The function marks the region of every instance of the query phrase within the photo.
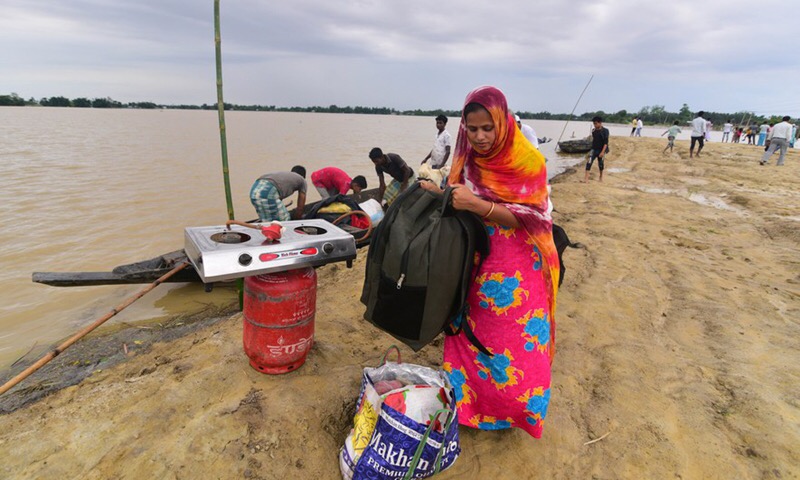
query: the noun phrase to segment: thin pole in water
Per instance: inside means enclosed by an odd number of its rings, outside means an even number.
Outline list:
[[[226,128],[225,124],[224,109],[222,71],[221,37],[220,26],[220,0],[214,0],[215,49],[216,65],[217,100],[222,160],[224,184],[228,216],[228,220],[234,220],[235,218],[231,192],[227,151]],[[243,309],[243,293],[244,287],[242,278],[236,281],[238,294],[240,311]]]
[[[229,221],[235,219],[234,214],[229,175],[227,148],[226,131],[224,112],[221,48],[220,19],[220,0],[214,0],[214,7],[215,43],[216,61],[217,103],[218,107],[219,125],[221,148],[224,183],[228,216]]]
[[[593,78],[593,73],[590,78],[577,100],[568,119],[567,120],[557,141],[556,148],[559,148],[558,144],[561,140],[569,122],[581,99],[587,89]]]
[[[183,262],[137,293],[115,307],[105,315],[80,331],[71,337],[44,356],[39,360],[0,387],[0,396],[6,392],[60,354],[70,346],[98,327],[134,302],[189,265],[188,262]]]

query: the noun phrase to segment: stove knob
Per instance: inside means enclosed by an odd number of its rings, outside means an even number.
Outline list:
[[[240,255],[238,260],[241,265],[243,266],[247,266],[252,262],[252,258],[249,254],[245,253]]]
[[[322,247],[323,252],[326,254],[331,254],[334,250],[334,245],[330,243],[324,243]]]

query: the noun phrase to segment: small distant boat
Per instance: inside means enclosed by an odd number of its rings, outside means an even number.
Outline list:
[[[592,147],[592,139],[590,136],[582,139],[569,140],[558,142],[558,146],[560,151],[564,153],[585,153],[590,151]]]
[[[183,249],[161,255],[155,258],[115,267],[109,272],[33,272],[32,277],[33,282],[52,286],[65,287],[151,283],[188,259]],[[340,228],[351,234],[356,240],[356,245],[359,248],[370,244],[368,229],[345,224],[338,224]],[[168,282],[201,282],[200,277],[191,264],[166,281]],[[362,191],[359,195],[353,194],[347,196],[356,202],[361,203],[369,199],[377,199],[379,188]],[[314,202],[306,206],[305,212],[310,211],[320,202]],[[258,219],[249,221],[249,223],[257,223]]]

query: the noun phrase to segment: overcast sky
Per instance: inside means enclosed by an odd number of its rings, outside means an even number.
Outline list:
[[[636,111],[644,105],[662,105],[675,112],[686,102],[694,110],[731,112],[749,110],[761,114],[800,114],[798,48],[800,1],[678,0],[493,0],[222,0],[221,5],[225,102],[284,106],[341,105],[385,106],[400,109],[460,109],[466,93],[478,85],[493,84],[507,93],[511,107],[523,111],[570,112],[591,74],[595,77],[576,111]],[[24,97],[110,97],[120,101],[151,101],[170,104],[216,102],[212,0],[0,0],[0,94],[16,93]]]

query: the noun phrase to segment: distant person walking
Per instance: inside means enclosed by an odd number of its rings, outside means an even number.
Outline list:
[[[770,143],[772,129],[774,128],[775,124],[773,123],[769,123],[768,125],[766,139],[764,145],[764,151],[766,152],[769,147]]]
[[[728,119],[726,123],[725,123],[723,127],[723,131],[722,142],[729,142],[730,140],[730,135],[733,128],[733,126],[731,122],[731,119]]]
[[[674,141],[678,133],[681,133],[682,130],[679,126],[679,122],[676,120],[672,126],[660,136],[668,134],[667,139],[668,137],[668,143],[662,153],[666,153],[667,149],[672,153],[674,145]]]
[[[641,118],[639,117],[637,120],[636,131],[635,136],[637,137],[641,137],[641,132],[643,128],[643,122]]]
[[[692,127],[692,131],[690,145],[690,158],[694,158],[694,153],[695,143],[700,143],[697,151],[697,157],[700,158],[700,153],[703,149],[706,129],[706,120],[703,118],[704,112],[700,111],[695,119],[693,119],[691,123]]]
[[[752,125],[748,127],[748,144],[755,145],[756,143],[756,137],[755,139],[757,128],[755,125]]]
[[[713,123],[709,120],[707,120],[706,123],[705,140],[707,141],[711,141],[711,130],[712,132]]]
[[[634,117],[631,123],[632,128],[630,136],[633,137],[635,134],[637,128],[638,122],[638,117]]]
[[[599,174],[599,181],[603,182],[604,162],[604,158],[608,150],[609,142],[609,130],[602,125],[602,118],[596,115],[592,120],[593,124],[592,135],[592,146],[585,170],[584,183],[588,182],[591,168],[595,158],[598,162]]]
[[[440,115],[435,118],[437,132],[433,147],[427,156],[423,160],[420,164],[425,164],[430,158],[431,162],[431,168],[436,169],[440,169],[445,166],[450,156],[452,143],[451,136],[445,128],[448,120],[445,115]]]
[[[760,162],[761,165],[766,165],[771,157],[777,149],[780,149],[780,154],[777,162],[777,166],[783,166],[786,153],[793,130],[793,126],[789,123],[790,117],[788,116],[784,116],[781,122],[773,127],[768,138],[770,143]]]
[[[769,126],[766,122],[759,126],[759,138],[758,136],[757,146],[764,146],[765,144],[766,139]]]

